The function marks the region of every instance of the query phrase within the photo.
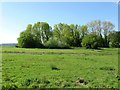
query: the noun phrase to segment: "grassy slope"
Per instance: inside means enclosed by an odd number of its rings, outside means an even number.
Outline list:
[[[8,87],[14,85],[18,87],[50,87],[54,88],[63,87],[118,87],[117,75],[118,67],[118,49],[113,49],[93,50],[88,50],[80,48],[70,49],[28,49],[9,47],[4,47],[2,48],[3,56],[2,54],[3,74],[3,85]],[[76,83],[76,81],[81,78],[85,80],[85,82],[83,83]],[[56,67],[57,68],[61,70],[52,70],[52,67]]]

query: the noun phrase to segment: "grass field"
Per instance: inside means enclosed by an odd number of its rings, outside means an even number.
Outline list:
[[[10,87],[27,88],[77,88],[113,88],[111,87],[116,88],[118,87],[118,49],[116,48],[104,48],[100,50],[93,50],[81,48],[67,49],[27,49],[11,47],[2,47],[2,80],[3,88],[5,87],[12,88]]]

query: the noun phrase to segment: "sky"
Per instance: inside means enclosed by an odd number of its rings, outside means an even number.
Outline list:
[[[3,2],[1,3],[0,4],[0,24],[1,28],[0,26],[0,43],[17,43],[17,39],[19,36],[20,32],[21,32],[27,28],[25,27],[29,24],[33,24],[37,22],[48,22],[50,26],[52,26],[61,22],[63,23],[70,24],[78,24],[83,25],[93,20],[110,21],[115,25],[115,29],[117,29],[118,25],[118,7],[117,3],[111,2]]]

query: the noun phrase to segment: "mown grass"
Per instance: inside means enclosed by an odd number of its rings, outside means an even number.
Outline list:
[[[2,47],[2,79],[3,89],[4,87],[13,88],[64,88],[96,88],[117,88],[118,86],[118,49],[114,48],[104,48],[101,50],[93,50],[81,48],[65,49],[29,49],[10,47]]]

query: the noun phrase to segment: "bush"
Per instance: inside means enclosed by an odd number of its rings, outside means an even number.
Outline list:
[[[17,47],[26,48],[36,48],[43,47],[45,46],[41,44],[39,40],[38,40],[36,36],[34,36],[31,32],[25,31],[20,33],[20,37],[18,38],[18,42]]]
[[[109,35],[110,40],[109,45],[111,47],[113,47],[120,48],[120,31],[113,31],[115,32],[111,32]]]
[[[58,42],[56,38],[52,39],[54,38],[50,38],[45,44],[45,47],[50,48],[54,48],[58,47]]]
[[[66,49],[71,47],[68,46],[70,45],[68,45],[64,42],[60,41],[56,38],[51,38],[45,43],[45,47],[53,49],[54,49],[58,48],[56,49],[62,48],[60,49],[65,48],[63,49],[67,48]]]
[[[97,39],[97,35],[93,34],[89,34],[89,35],[84,36],[82,40],[82,46],[88,48],[97,49],[98,47],[98,41],[100,40]]]

